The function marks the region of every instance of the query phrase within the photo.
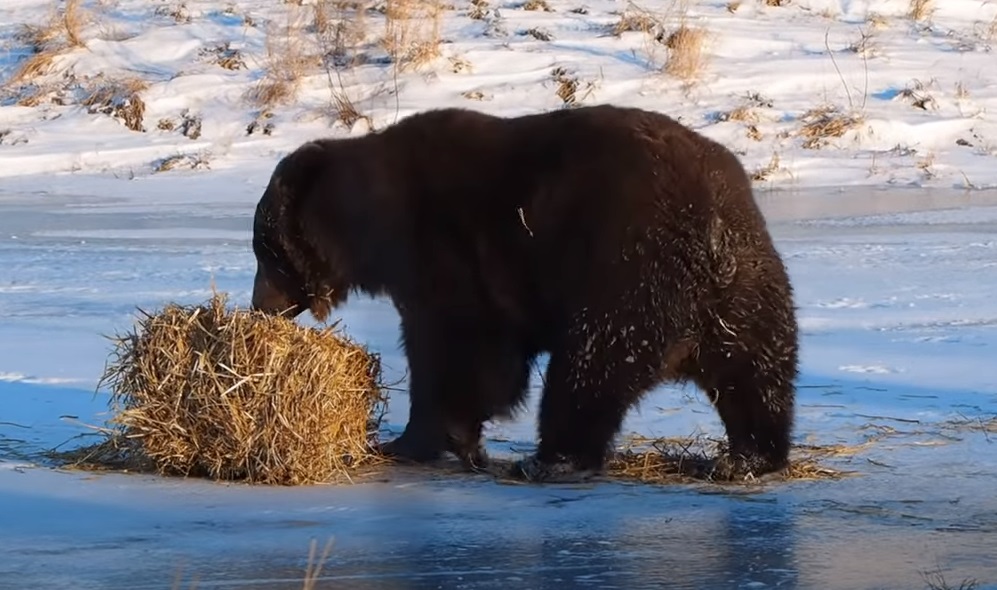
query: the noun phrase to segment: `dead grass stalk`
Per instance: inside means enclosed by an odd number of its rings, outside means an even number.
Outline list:
[[[396,65],[399,71],[418,68],[441,56],[441,21],[444,8],[439,0],[387,0],[385,8],[385,32],[381,44]]]
[[[804,139],[803,147],[807,149],[819,149],[827,143],[828,138],[840,137],[848,131],[861,125],[863,121],[862,117],[858,115],[840,112],[836,107],[825,105],[810,110],[803,114],[800,119],[803,124],[797,133]]]
[[[773,175],[782,170],[781,161],[778,153],[773,153],[768,163],[755,169],[751,176],[752,181],[760,182],[769,180]]]
[[[705,45],[708,38],[708,32],[705,28],[691,27],[683,24],[666,38],[664,43],[668,50],[668,54],[665,69],[666,73],[687,81],[698,77],[708,60]]]
[[[919,22],[925,20],[933,14],[935,8],[934,5],[934,0],[909,0],[908,11],[908,17],[912,20]]]
[[[313,26],[326,59],[331,61],[337,67],[356,65],[360,59],[359,49],[367,38],[367,5],[363,2],[354,2],[321,0],[313,6]]]
[[[612,34],[618,37],[627,32],[639,32],[645,34],[651,34],[657,31],[660,26],[660,20],[651,12],[630,2],[621,15],[620,20],[612,27]]]
[[[24,25],[17,36],[18,40],[27,44],[33,53],[20,65],[6,82],[5,87],[10,88],[30,83],[39,76],[49,73],[53,63],[58,56],[74,48],[84,46],[85,42],[83,30],[90,19],[89,15],[81,6],[81,0],[66,0],[64,7],[52,11],[47,21],[42,25]]]
[[[85,95],[81,104],[86,107],[91,114],[100,113],[118,119],[130,130],[140,132],[145,131],[143,124],[145,112],[145,104],[140,95],[148,86],[146,82],[138,78],[130,78],[120,79],[98,76],[87,83],[84,89]]]
[[[288,11],[288,21],[282,26],[269,26],[266,38],[263,76],[250,90],[250,100],[262,110],[269,110],[278,105],[291,101],[296,95],[302,78],[310,68],[318,65],[318,59],[307,52],[301,32],[303,28],[299,22],[292,22],[291,11]]]

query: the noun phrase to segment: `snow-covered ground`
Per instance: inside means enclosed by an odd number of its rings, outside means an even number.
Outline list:
[[[997,4],[991,0],[931,0],[916,19],[910,7],[924,0],[462,0],[289,0],[198,0],[6,0],[0,4],[0,133],[1,177],[35,183],[38,174],[69,172],[126,178],[150,176],[168,158],[174,169],[245,170],[257,182],[274,157],[312,136],[362,133],[426,108],[462,106],[507,116],[563,107],[568,96],[577,104],[612,102],[664,111],[736,149],[765,186],[909,185],[980,188],[997,186],[997,80],[992,75],[997,37]],[[704,33],[674,37],[672,46],[700,48],[699,53],[669,49],[665,42],[681,26]],[[805,134],[809,124],[851,119],[815,136]],[[352,123],[337,99],[352,103],[362,118]],[[429,4],[442,6],[437,20],[400,17],[426,15]],[[65,19],[55,8],[77,6]],[[409,54],[429,55],[430,60],[407,60]],[[110,116],[116,106],[131,115]],[[835,127],[845,132],[839,137],[827,134]]]
[[[384,14],[423,7],[419,2],[373,4],[360,25],[349,3],[321,3],[328,22],[316,28],[313,5],[253,0],[83,1],[53,38],[26,34],[25,24],[45,27],[67,2],[4,0],[0,7],[0,370],[0,588],[169,588],[178,572],[201,587],[299,588],[311,539],[336,541],[322,575],[329,588],[924,588],[922,573],[940,569],[953,588],[969,577],[997,589],[997,461],[992,440],[997,437],[997,177],[997,79],[993,76],[997,2],[940,0],[927,19],[911,19],[908,0],[795,0],[771,7],[765,1],[637,2],[564,0],[448,3],[439,18],[439,59],[397,72],[378,40],[386,34]],[[694,486],[504,486],[483,478],[432,478],[409,472],[351,487],[262,488],[140,476],[67,473],[37,463],[37,452],[65,442],[104,419],[105,394],[93,392],[111,346],[102,336],[130,327],[136,309],[207,299],[213,282],[239,305],[248,303],[254,264],[249,243],[252,211],[276,159],[309,137],[365,132],[365,121],[345,126],[330,94],[348,98],[378,129],[420,109],[459,105],[505,115],[560,108],[572,86],[578,103],[613,102],[666,111],[737,150],[758,179],[759,197],[793,278],[804,336],[797,441],[854,444],[872,440],[868,449],[829,463],[859,473],[845,480],[775,484],[747,491]],[[696,390],[662,387],[629,416],[624,430],[652,436],[722,432],[715,413]],[[387,380],[404,375],[394,311],[385,302],[360,299],[341,310],[347,331],[383,354]],[[705,63],[690,81],[661,69],[675,55],[661,42],[681,22],[709,31]],[[489,428],[495,453],[530,450],[535,414]],[[841,137],[803,137],[808,111],[829,105],[856,121]],[[118,79],[110,107],[144,105],[138,132],[104,112],[90,113],[85,99]],[[253,104],[252,90],[275,77],[299,83],[284,103]],[[327,72],[318,67],[334,43],[340,6],[346,6],[345,47],[325,63],[353,63]],[[386,423],[397,432],[404,424],[407,398],[396,392]],[[11,78],[31,57],[31,45],[46,53],[34,78]],[[651,31],[611,32],[624,16]],[[388,32],[434,38],[394,21]]]

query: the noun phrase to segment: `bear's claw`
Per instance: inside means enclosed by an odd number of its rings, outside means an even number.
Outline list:
[[[403,433],[402,435],[390,441],[378,445],[375,450],[380,454],[398,460],[416,463],[424,463],[433,461],[439,458],[440,452],[426,448],[422,445],[413,444],[410,437]]]
[[[757,455],[749,455],[730,453],[726,453],[717,458],[711,467],[704,474],[705,478],[714,481],[722,481],[727,482],[753,480],[758,481],[763,481],[775,478],[782,474],[788,465],[782,464],[776,465],[762,457]]]

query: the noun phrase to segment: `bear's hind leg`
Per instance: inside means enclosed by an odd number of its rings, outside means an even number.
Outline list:
[[[719,460],[712,476],[716,479],[726,480],[746,477],[750,475],[757,477],[780,470],[788,465],[794,410],[796,363],[796,350],[791,339],[789,346],[756,341],[747,340],[739,347],[727,348],[728,352],[722,352],[722,348],[701,355],[699,360],[701,371],[694,379],[707,394],[717,410],[726,430],[729,447],[728,453]]]

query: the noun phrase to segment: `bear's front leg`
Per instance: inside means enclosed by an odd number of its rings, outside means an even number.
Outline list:
[[[396,438],[380,445],[377,450],[381,455],[418,463],[430,462],[438,459],[446,448],[445,437],[441,436],[442,426],[438,418],[430,414],[430,410],[419,408],[426,403],[419,394],[412,396],[412,391],[417,391],[418,387],[410,387],[410,408],[409,419],[402,434]]]
[[[382,452],[418,461],[435,461],[445,450],[454,454],[468,471],[478,471],[487,466],[487,456],[481,442],[483,423],[496,416],[508,416],[526,396],[529,379],[529,368],[532,358],[516,333],[487,313],[475,315],[465,312],[458,315],[449,309],[444,312],[423,310],[419,313],[408,312],[402,322],[403,339],[410,370],[410,415],[405,431],[400,437],[382,446]]]
[[[437,460],[447,448],[448,444],[442,399],[447,371],[446,351],[439,340],[433,337],[433,326],[427,322],[403,317],[402,326],[402,339],[409,367],[409,416],[403,433],[395,439],[380,445],[379,450],[382,455],[420,463]]]

